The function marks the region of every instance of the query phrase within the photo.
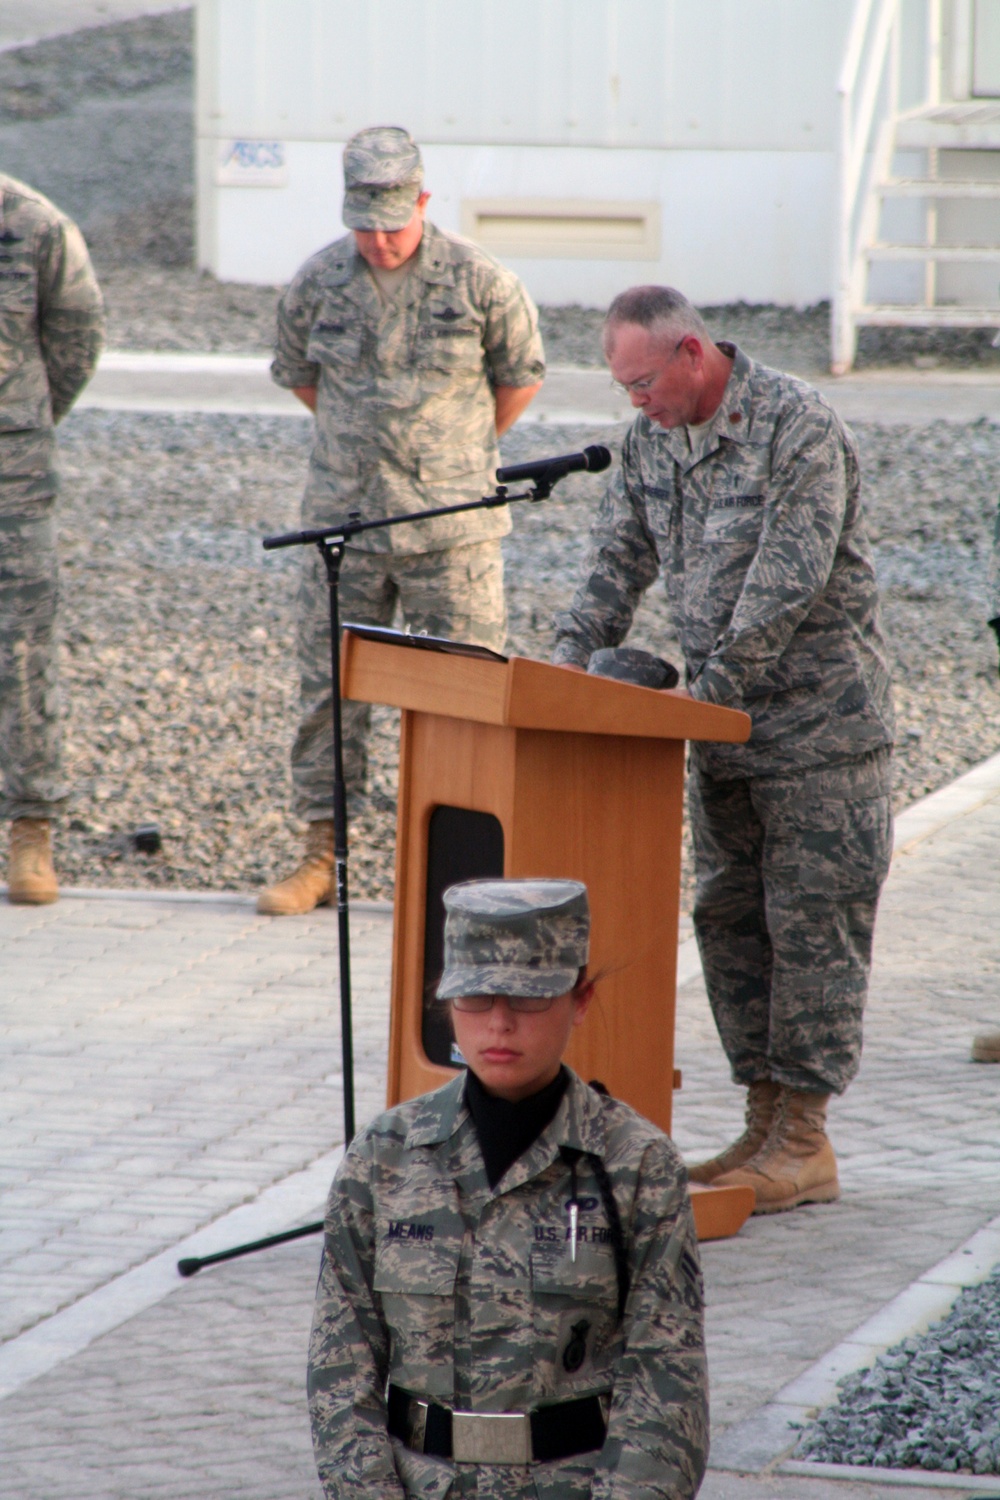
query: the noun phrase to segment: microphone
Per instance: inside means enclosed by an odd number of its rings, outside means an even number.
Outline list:
[[[536,481],[545,486],[550,486],[566,475],[576,471],[600,472],[610,467],[612,460],[611,452],[603,445],[591,445],[583,451],[499,468],[496,473],[497,483],[503,484],[527,481]]]

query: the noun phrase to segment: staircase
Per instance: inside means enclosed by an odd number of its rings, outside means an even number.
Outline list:
[[[917,107],[900,110],[898,98],[900,8],[898,0],[859,0],[839,89],[841,109],[839,270],[833,317],[831,365],[835,373],[846,373],[853,363],[858,327],[1000,328],[1000,99],[938,100],[941,75],[940,27],[935,48],[933,2],[928,26],[927,100]]]

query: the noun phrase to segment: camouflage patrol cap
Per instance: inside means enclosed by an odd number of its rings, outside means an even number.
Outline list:
[[[445,891],[445,966],[437,993],[441,1000],[479,994],[555,997],[572,990],[588,957],[590,920],[587,890],[581,882],[563,879],[533,878],[529,879],[481,879],[452,886]]]
[[[679,680],[677,669],[665,660],[639,648],[629,647],[600,648],[591,654],[587,667],[588,673],[607,677],[641,686],[657,689],[675,688]]]
[[[346,142],[343,155],[345,194],[342,215],[345,225],[351,229],[393,231],[405,227],[412,217],[423,182],[423,168],[419,149],[407,130],[394,126],[378,126],[359,131]]]

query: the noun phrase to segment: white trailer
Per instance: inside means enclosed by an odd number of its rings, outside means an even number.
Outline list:
[[[222,278],[262,282],[285,281],[305,256],[341,233],[341,149],[352,131],[378,122],[407,125],[424,151],[431,217],[443,228],[471,235],[512,265],[539,300],[603,305],[625,284],[667,280],[702,303],[738,300],[808,303],[831,293],[835,197],[836,82],[852,12],[852,0],[199,0],[197,21],[199,262]]]
[[[198,263],[224,280],[284,282],[307,255],[341,234],[341,150],[351,132],[375,123],[405,124],[422,146],[434,222],[475,238],[516,270],[539,301],[601,306],[629,283],[668,281],[702,304],[741,301],[804,305],[828,297],[835,301],[835,365],[849,368],[857,325],[867,322],[999,324],[1000,0],[197,0]]]

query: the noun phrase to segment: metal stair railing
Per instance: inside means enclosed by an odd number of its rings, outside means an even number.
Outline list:
[[[831,314],[831,368],[834,374],[845,374],[853,367],[857,332],[854,313],[863,300],[866,265],[863,247],[873,238],[879,207],[874,185],[886,175],[892,157],[894,123],[898,112],[901,15],[901,0],[856,0],[837,88],[838,116],[835,286]],[[938,38],[940,34],[940,0],[929,0],[928,24],[936,7]]]

